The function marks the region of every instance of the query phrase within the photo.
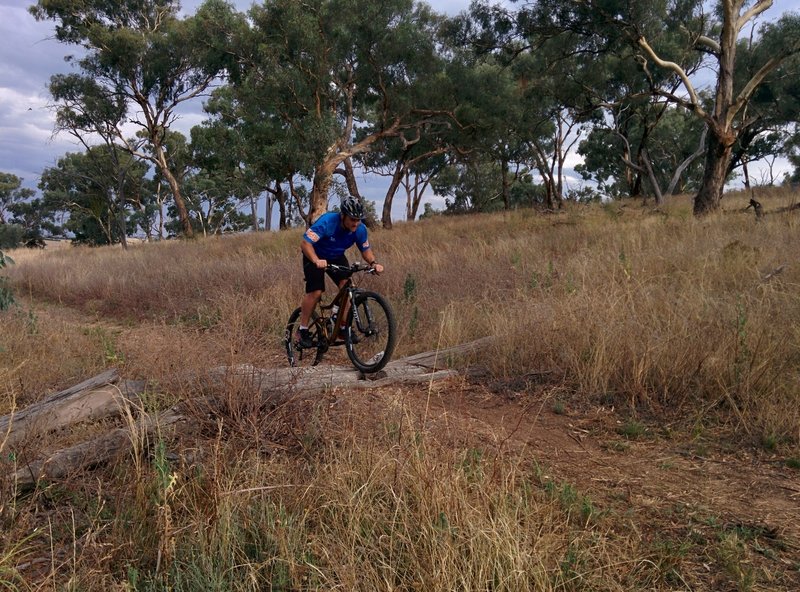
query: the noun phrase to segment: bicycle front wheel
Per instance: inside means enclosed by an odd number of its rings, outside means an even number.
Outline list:
[[[285,330],[284,343],[289,363],[292,367],[314,366],[320,363],[327,348],[326,334],[321,319],[316,311],[313,312],[309,324],[309,330],[313,346],[309,348],[301,348],[299,344],[299,330],[301,309],[298,307],[290,316]]]
[[[389,362],[395,346],[396,335],[394,314],[389,305],[382,296],[375,292],[356,292],[349,316],[349,330],[345,337],[345,343],[347,354],[355,367],[365,373],[373,373],[379,371]]]

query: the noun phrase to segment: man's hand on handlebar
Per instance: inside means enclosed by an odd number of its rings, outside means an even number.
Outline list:
[[[347,267],[335,264],[328,264],[325,262],[327,264],[326,269],[330,271],[337,271],[353,273],[360,272],[364,272],[378,275],[384,271],[384,266],[378,263],[371,264],[361,263],[354,263]],[[320,260],[321,262],[325,260]]]
[[[318,269],[325,269],[329,266],[327,260],[323,259],[318,259],[315,264]]]

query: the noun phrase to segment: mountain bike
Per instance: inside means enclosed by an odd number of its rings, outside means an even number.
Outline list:
[[[319,364],[330,347],[344,345],[349,358],[356,368],[365,373],[379,372],[389,361],[395,347],[396,329],[394,314],[388,302],[378,293],[359,288],[352,277],[359,273],[373,274],[375,269],[363,264],[355,263],[350,266],[328,265],[327,269],[347,273],[346,282],[328,304],[317,303],[308,323],[313,345],[309,348],[301,348],[299,341],[300,307],[290,315],[285,332],[284,341],[289,362],[292,367],[313,366]],[[345,311],[346,320],[343,325],[338,317],[338,311]]]

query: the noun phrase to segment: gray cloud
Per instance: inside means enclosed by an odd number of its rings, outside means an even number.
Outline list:
[[[4,0],[0,4],[0,110],[0,170],[12,173],[23,178],[26,187],[35,188],[40,174],[45,167],[53,165],[59,157],[67,151],[78,149],[66,138],[53,138],[53,116],[48,108],[49,96],[46,86],[51,75],[70,71],[71,66],[65,62],[64,57],[71,49],[52,39],[52,23],[38,22],[27,12],[27,3],[21,5]]]

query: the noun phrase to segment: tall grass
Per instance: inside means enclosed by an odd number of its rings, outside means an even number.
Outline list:
[[[369,590],[384,589],[409,590],[608,590],[641,589],[661,576],[646,566],[645,554],[633,537],[613,532],[610,521],[597,519],[566,497],[552,491],[533,468],[505,457],[485,457],[478,451],[457,451],[416,428],[413,419],[407,417],[404,431],[370,439],[339,434],[337,441],[318,440],[314,454],[300,464],[295,457],[279,455],[267,459],[220,440],[200,469],[172,467],[157,455],[152,468],[134,480],[148,485],[120,498],[114,540],[122,541],[114,563],[129,566],[118,573],[135,590]],[[142,528],[144,522],[157,527]]]

